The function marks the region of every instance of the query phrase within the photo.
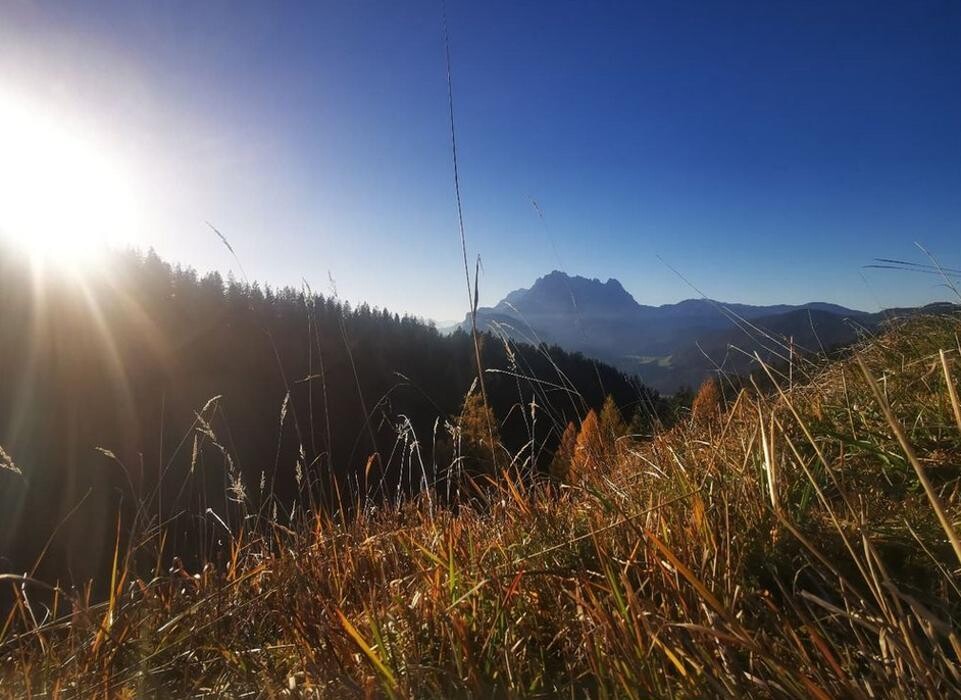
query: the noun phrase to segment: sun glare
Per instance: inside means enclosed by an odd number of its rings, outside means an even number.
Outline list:
[[[105,145],[51,113],[0,91],[0,237],[27,251],[34,259],[75,270],[88,267],[100,257],[104,249],[134,242],[137,207],[130,175]]]

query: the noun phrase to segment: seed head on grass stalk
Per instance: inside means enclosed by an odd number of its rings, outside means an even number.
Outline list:
[[[471,328],[478,382],[485,409],[490,407],[487,394],[476,319],[479,299],[478,279],[479,275],[480,257],[476,259],[473,286],[469,269],[466,238],[461,195],[457,153],[453,95],[453,87],[446,3],[443,4],[443,21],[445,54],[447,75],[450,133],[453,173],[460,239],[471,320]],[[493,448],[494,442],[494,429],[492,421],[488,421],[489,440],[491,447],[491,458],[496,468],[497,460],[496,452]]]

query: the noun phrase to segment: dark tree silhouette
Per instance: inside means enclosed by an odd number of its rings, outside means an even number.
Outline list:
[[[448,473],[444,450],[434,450],[447,435],[444,421],[458,415],[476,374],[471,337],[460,331],[446,337],[426,322],[362,304],[354,308],[336,298],[290,288],[275,289],[167,264],[153,253],[114,253],[102,273],[82,279],[35,268],[13,252],[0,249],[0,444],[22,473],[0,468],[0,570],[29,572],[47,539],[63,521],[37,573],[45,578],[79,582],[100,575],[112,556],[118,516],[124,537],[145,536],[149,524],[166,523],[168,536],[158,557],[213,558],[223,547],[226,530],[252,514],[276,512],[279,520],[310,507],[334,511],[385,498],[396,498],[442,481]],[[526,448],[534,457],[533,470],[546,473],[563,427],[600,407],[607,392],[622,410],[642,406],[663,412],[664,401],[615,369],[554,347],[513,345],[488,335],[481,346],[488,395],[506,455]],[[535,427],[529,407],[533,401],[538,407]]]

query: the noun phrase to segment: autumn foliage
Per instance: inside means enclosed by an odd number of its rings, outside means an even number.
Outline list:
[[[712,377],[708,377],[701,385],[693,401],[691,410],[692,418],[695,422],[702,423],[711,421],[720,414],[722,406],[722,394],[717,380]]]
[[[491,408],[485,404],[480,392],[472,392],[466,397],[459,419],[461,453],[469,472],[491,474],[496,473],[496,458],[498,447],[501,443],[497,420]]]
[[[575,483],[588,471],[593,471],[605,463],[612,463],[617,457],[617,441],[628,433],[628,427],[613,397],[607,395],[599,415],[594,409],[589,410],[578,430],[572,422],[568,424],[562,436],[550,467],[550,474],[554,479]]]
[[[583,421],[576,442],[571,467],[568,474],[568,481],[574,483],[580,480],[586,472],[596,470],[602,462],[605,451],[605,447],[599,424],[598,416],[592,408]]]

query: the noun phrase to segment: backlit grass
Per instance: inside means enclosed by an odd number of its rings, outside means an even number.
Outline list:
[[[957,398],[961,323],[955,318],[924,318],[873,339],[845,359],[794,372],[792,389],[770,368],[778,388],[770,393],[744,389],[717,416],[683,423],[651,440],[621,439],[609,458],[572,484],[533,483],[504,476],[477,488],[485,497],[454,511],[425,495],[401,504],[359,507],[351,517],[309,513],[292,524],[261,517],[227,535],[223,561],[196,571],[158,566],[150,577],[134,571],[131,552],[118,551],[110,599],[95,604],[83,595],[11,578],[18,602],[2,628],[0,692],[62,696],[215,694],[418,697],[568,696],[942,697],[961,693],[959,555],[952,546],[961,516],[961,414]]]

